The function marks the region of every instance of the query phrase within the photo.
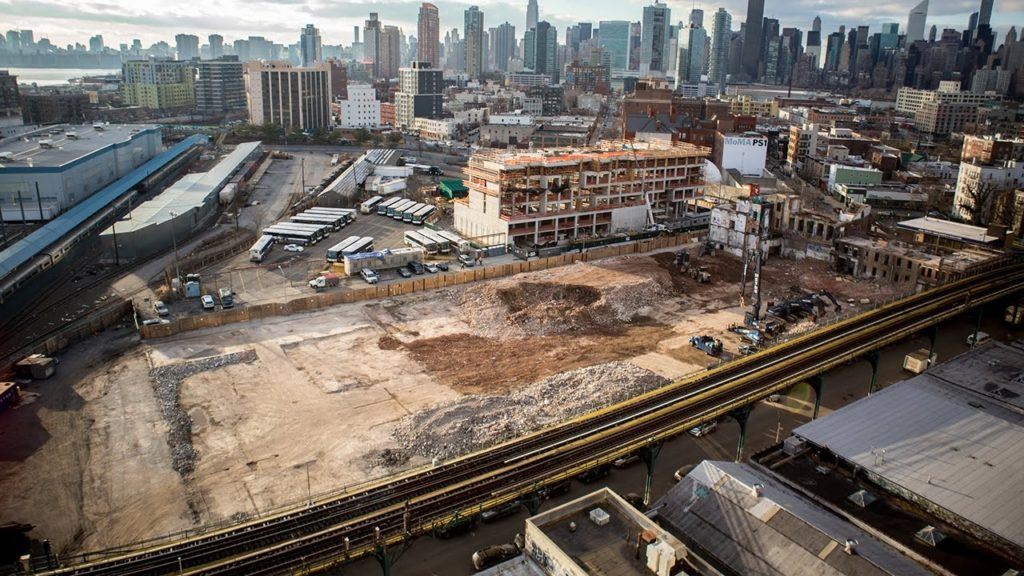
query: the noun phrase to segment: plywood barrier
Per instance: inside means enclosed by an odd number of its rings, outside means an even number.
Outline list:
[[[602,259],[685,245],[701,237],[697,233],[640,240],[620,245],[599,247],[582,253],[576,252],[525,261],[517,260],[510,263],[452,271],[432,276],[412,279],[385,285],[376,285],[350,290],[328,292],[305,296],[281,303],[256,304],[210,314],[175,318],[167,324],[140,326],[139,331],[143,338],[162,338],[181,332],[309,311],[337,305],[391,297],[440,288],[451,287],[471,282],[510,276],[530,271],[539,271],[580,262],[592,262]],[[72,339],[78,336],[78,332],[72,332],[65,338]],[[130,311],[130,302],[125,303]],[[123,312],[115,317],[124,316]],[[89,330],[84,327],[78,330]]]

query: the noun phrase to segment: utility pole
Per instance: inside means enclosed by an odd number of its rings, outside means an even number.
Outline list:
[[[176,242],[176,233],[174,220],[178,214],[172,211],[169,214],[171,218],[170,222],[171,226],[172,235],[172,239],[174,250],[175,276],[180,282],[180,274],[178,258],[178,254]]]

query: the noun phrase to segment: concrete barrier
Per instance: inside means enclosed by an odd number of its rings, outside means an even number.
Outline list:
[[[608,258],[691,244],[698,234],[683,234],[675,236],[646,239],[619,245],[601,247],[581,253],[568,253],[525,261],[517,260],[510,263],[448,272],[428,277],[409,279],[385,285],[376,285],[357,289],[322,293],[298,298],[287,302],[261,304],[241,307],[210,314],[177,318],[166,324],[140,326],[139,333],[145,339],[167,337],[178,333],[277,316],[289,315],[349,303],[392,297],[514,275],[526,272],[539,271],[580,262],[591,262]]]

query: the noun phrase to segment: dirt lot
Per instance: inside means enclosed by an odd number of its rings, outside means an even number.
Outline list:
[[[740,339],[727,328],[742,321],[739,292],[740,263],[720,254],[700,262],[713,275],[711,284],[701,284],[675,269],[672,252],[574,265],[445,290],[332,308],[312,314],[230,325],[139,344],[127,329],[109,332],[64,354],[57,378],[27,387],[28,401],[0,418],[5,453],[0,464],[0,517],[36,525],[33,536],[51,538],[59,551],[91,550],[255,515],[404,468],[455,455],[621,399],[697,371],[717,361],[688,345],[690,335],[709,334],[724,340],[727,355],[735,353]],[[821,262],[770,261],[764,271],[767,299],[784,297],[792,288],[832,290],[846,307],[846,298],[883,298],[887,292],[876,285],[836,279]]]

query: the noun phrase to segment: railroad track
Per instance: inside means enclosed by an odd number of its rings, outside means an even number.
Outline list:
[[[771,348],[617,405],[450,462],[365,486],[361,491],[335,497],[260,520],[252,521],[168,544],[51,572],[55,574],[117,575],[186,573],[191,574],[260,574],[313,570],[370,552],[378,545],[430,530],[516,498],[599,465],[645,445],[676,435],[696,424],[753,401],[980,304],[1024,287],[1024,265],[1013,264],[931,290],[818,330]]]

